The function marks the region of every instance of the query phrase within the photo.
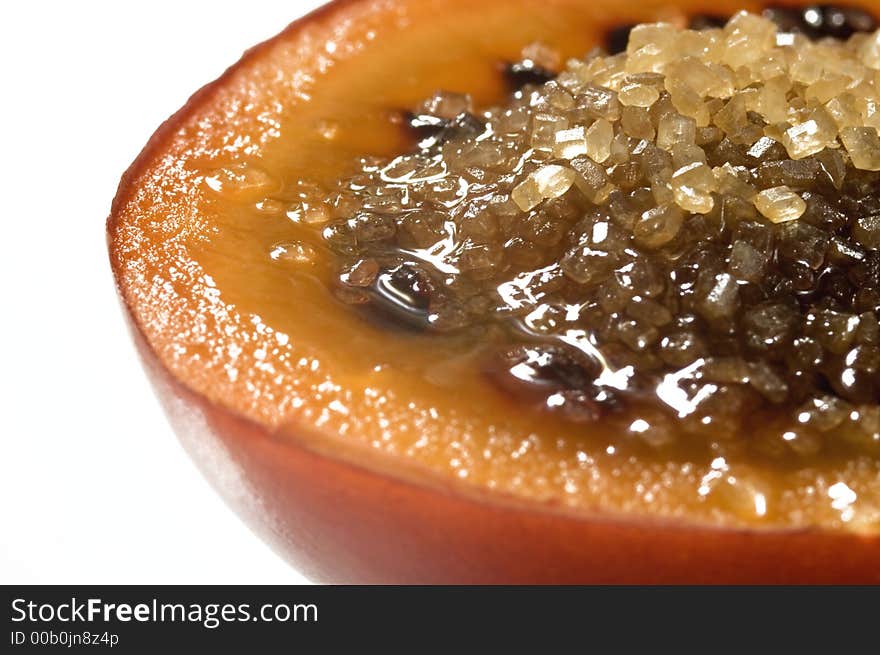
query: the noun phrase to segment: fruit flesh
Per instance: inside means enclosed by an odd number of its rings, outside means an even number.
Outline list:
[[[359,53],[343,62],[341,52],[325,45],[326,61],[305,62],[289,52],[262,66],[257,80],[291,79],[270,89],[233,76],[216,105],[185,123],[170,157],[151,163],[137,195],[121,199],[115,228],[116,266],[127,301],[163,363],[195,390],[249,417],[275,427],[279,441],[306,425],[312,427],[311,447],[362,461],[366,452],[380,453],[369,464],[405,476],[455,480],[456,488],[532,502],[542,501],[574,511],[600,511],[738,526],[822,526],[870,531],[877,521],[872,504],[878,472],[874,461],[817,462],[815,468],[769,474],[759,467],[732,468],[728,462],[694,461],[685,454],[652,459],[598,428],[573,436],[569,425],[515,410],[506,399],[452,361],[438,367],[445,345],[370,327],[346,312],[325,290],[321,263],[284,269],[268,255],[277,242],[300,240],[320,253],[313,231],[301,230],[270,209],[294,202],[299,177],[326,184],[346,173],[354,158],[365,153],[386,156],[404,147],[400,133],[388,120],[389,109],[413,104],[437,87],[460,88],[487,104],[504,91],[494,63],[515,57],[522,44],[539,39],[561,45],[570,55],[585,50],[599,33],[578,7],[545,12],[546,4],[522,3],[530,9],[530,21],[505,8],[487,7],[477,25],[463,26],[455,18],[427,20],[419,6],[408,6],[400,20],[420,25],[415,35],[387,23],[359,22],[359,40],[315,27],[311,36]],[[702,499],[695,491],[706,481],[721,480],[716,493]],[[757,494],[764,494],[765,512],[757,512]],[[425,42],[445,44],[430,54]],[[845,522],[840,507],[854,509]],[[437,62],[438,50],[449,61]]]

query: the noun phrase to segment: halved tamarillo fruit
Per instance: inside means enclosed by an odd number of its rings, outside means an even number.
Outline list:
[[[725,23],[739,9],[764,14],[787,36],[760,46],[796,52],[824,37],[847,39],[859,65],[874,65],[872,2],[843,7],[730,3],[586,0],[342,0],[330,3],[256,47],[161,126],[122,179],[107,225],[112,270],[143,363],[183,444],[223,497],[273,547],[315,581],[381,583],[766,583],[880,582],[880,350],[878,255],[880,226],[870,94],[877,80],[859,87],[863,100],[843,98],[853,84],[807,64],[753,81],[735,39],[765,38],[768,22]],[[693,75],[661,73],[664,49],[677,43],[668,30],[630,32],[629,26],[660,21],[715,33],[686,61],[716,56]],[[657,48],[627,53],[627,39],[651,36]],[[687,92],[698,78],[710,86],[695,100]],[[782,102],[788,114],[765,120]]]

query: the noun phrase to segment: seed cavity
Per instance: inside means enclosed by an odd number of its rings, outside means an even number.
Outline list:
[[[392,324],[436,336],[460,337],[476,326],[491,326],[491,345],[498,353],[486,375],[506,394],[575,422],[609,420],[615,407],[630,407],[662,440],[699,438],[708,445],[734,442],[771,456],[799,458],[846,447],[867,450],[880,430],[863,417],[875,415],[880,391],[880,100],[880,33],[862,12],[821,5],[807,10],[769,9],[762,15],[740,12],[725,22],[711,15],[694,17],[689,30],[662,23],[621,27],[622,43],[564,63],[544,44],[523,52],[514,91],[504,105],[478,109],[466,94],[439,91],[411,110],[406,121],[420,135],[417,147],[390,160],[363,159],[358,171],[328,191],[321,234],[335,257],[337,288],[346,290],[345,300]],[[756,426],[774,439],[749,440]]]

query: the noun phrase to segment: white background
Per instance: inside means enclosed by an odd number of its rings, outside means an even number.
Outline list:
[[[128,337],[114,291],[106,251],[104,224],[119,177],[158,125],[183,104],[192,92],[218,75],[248,47],[280,31],[286,24],[320,3],[312,1],[153,0],[149,2],[3,2],[0,9],[0,349],[0,583],[294,583],[306,581],[258,540],[212,492],[176,441],[149,388]]]

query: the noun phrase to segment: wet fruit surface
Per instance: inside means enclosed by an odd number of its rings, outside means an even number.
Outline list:
[[[479,8],[479,30],[440,16],[427,20],[415,4],[399,24],[361,25],[357,65],[327,32],[326,60],[286,62],[285,69],[315,76],[321,84],[221,103],[193,120],[192,131],[208,124],[224,126],[190,152],[156,163],[150,179],[174,180],[194,205],[191,213],[158,206],[152,215],[131,197],[120,211],[121,258],[138,262],[119,266],[135,314],[165,365],[200,392],[284,433],[313,427],[319,445],[358,462],[365,451],[382,455],[382,466],[456,480],[464,487],[584,511],[676,518],[727,526],[821,526],[870,532],[877,522],[877,464],[860,432],[845,433],[849,445],[829,448],[817,428],[762,430],[758,414],[747,444],[724,428],[708,436],[702,414],[671,430],[664,414],[638,394],[623,399],[614,384],[617,362],[596,386],[596,344],[583,325],[551,343],[541,341],[567,320],[567,312],[511,313],[509,324],[475,319],[491,311],[481,290],[499,264],[499,253],[489,247],[467,248],[455,262],[469,273],[467,288],[450,288],[442,250],[424,253],[448,235],[448,206],[421,213],[417,221],[373,220],[400,199],[393,194],[377,196],[369,207],[337,192],[336,183],[385,168],[391,159],[416,147],[449,149],[483,134],[482,110],[503,103],[514,86],[526,93],[556,69],[533,52],[530,78],[514,66],[524,46],[550,42],[562,60],[585,53],[602,38],[603,31],[568,4],[531,20],[509,20],[509,9]],[[828,241],[822,265],[815,269],[810,228],[837,236],[839,219],[829,209],[804,222],[812,202],[797,182],[811,173],[777,151],[766,158],[760,191],[786,186],[807,205],[797,222],[805,232],[772,246],[792,261],[784,275],[798,284],[782,291],[798,300],[817,293],[845,302],[871,303],[872,258],[817,276],[827,261],[855,253],[856,231],[870,242],[873,224],[867,219],[840,243]],[[710,345],[686,322],[666,320],[657,274],[634,259],[629,277],[638,281],[640,300],[611,293],[603,300],[609,308],[624,301],[613,358],[650,349],[658,367],[684,367]],[[527,283],[508,286],[509,298],[525,303],[535,291],[566,298],[566,286],[592,284],[583,263],[594,243],[581,243],[562,268],[541,271],[542,256],[566,243],[573,223],[562,205],[560,214],[523,225],[504,247],[503,260],[534,274]],[[836,350],[835,315],[820,316],[808,336],[790,328],[786,309],[770,305],[747,321],[772,327],[748,348],[809,337]],[[716,254],[709,249],[692,262],[696,318],[707,323],[726,301],[724,279],[699,280],[698,270]],[[841,378],[841,390],[806,379],[803,389],[824,388],[831,400],[815,408],[815,425],[833,425],[842,415],[836,400],[863,404],[864,378]],[[749,412],[758,375],[750,367],[747,399],[732,390],[743,376],[735,362],[719,362],[716,404]],[[640,248],[659,248],[678,220],[674,212],[650,214],[639,229]],[[525,206],[538,194],[554,194],[571,174],[552,167],[517,194]],[[634,133],[646,128],[640,106],[653,95],[650,89],[630,89],[625,122]],[[511,226],[474,215],[461,222],[473,244]],[[637,207],[639,169],[622,164],[611,181]],[[599,158],[616,156],[602,124],[586,138],[586,148]],[[848,351],[869,344],[871,327],[844,322]],[[783,217],[795,202],[781,189],[761,200],[766,211]],[[758,260],[742,245],[734,258],[737,275],[750,276]],[[424,106],[436,88],[472,98],[461,112],[458,97]],[[585,111],[614,111],[605,94],[593,91]],[[701,202],[699,174],[681,184],[688,201]],[[813,343],[797,342],[804,367],[821,357]],[[819,162],[832,188],[839,161]],[[741,240],[756,250],[763,236],[749,232]],[[852,149],[864,150],[866,134],[853,132]],[[411,19],[422,26],[416,37],[400,27]],[[406,129],[388,117],[410,110]],[[595,221],[609,223],[604,239],[617,237],[612,222],[597,214]],[[584,161],[577,173],[585,179],[598,170]],[[441,189],[452,202],[463,189],[455,185]],[[455,30],[463,31],[450,47],[424,47],[444,43]],[[581,148],[579,134],[559,147]],[[408,172],[388,170],[392,185]],[[712,154],[746,156],[736,147]],[[694,130],[704,144],[712,133]],[[700,230],[715,229],[704,218]],[[754,302],[746,292],[737,302]]]
[[[857,13],[822,6],[811,10],[767,10],[770,19],[741,13],[727,23],[711,16],[694,16],[686,32],[664,25],[636,25],[621,55],[590,54],[550,76],[559,59],[546,44],[525,48],[520,64],[504,70],[513,94],[506,105],[478,111],[468,95],[437,91],[411,114],[410,124],[424,130],[415,150],[390,160],[366,162],[359,174],[336,185],[327,214],[345,212],[322,232],[337,257],[342,289],[371,287],[372,297],[348,296],[359,307],[414,328],[461,335],[461,349],[480,342],[494,348],[501,363],[489,366],[491,380],[505,393],[531,407],[582,424],[616,415],[644,421],[637,408],[654,405],[656,411],[642,438],[708,447],[723,455],[731,448],[796,467],[807,456],[880,452],[880,436],[873,421],[880,389],[880,330],[874,264],[880,244],[880,176],[849,136],[855,128],[874,133],[872,108],[862,111],[853,90],[875,95],[871,36],[813,43],[777,26],[803,33],[814,18],[809,38],[828,36],[822,25],[867,24]],[[541,70],[532,80],[510,78],[510,70]]]

